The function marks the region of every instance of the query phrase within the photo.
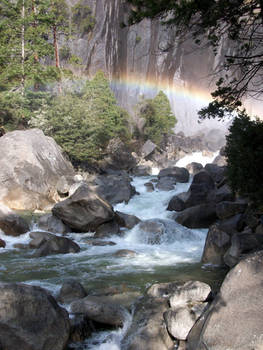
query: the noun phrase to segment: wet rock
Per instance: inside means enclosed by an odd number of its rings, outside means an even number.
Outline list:
[[[193,162],[189,163],[186,167],[186,168],[189,172],[191,175],[195,175],[196,174],[203,169],[203,165],[199,163],[195,162]]]
[[[63,223],[60,219],[55,216],[51,214],[45,214],[39,218],[38,225],[39,229],[47,231],[58,234],[66,234],[71,232],[71,229]]]
[[[147,295],[151,297],[162,298],[167,298],[171,296],[178,288],[182,283],[176,282],[169,282],[167,283],[160,283],[154,284],[148,289],[147,294]]]
[[[185,183],[189,181],[189,172],[187,169],[180,167],[174,167],[170,168],[162,169],[159,173],[158,178],[167,177],[173,177],[176,182]]]
[[[219,219],[224,219],[228,218],[237,214],[243,213],[246,209],[248,204],[244,202],[238,202],[225,201],[218,203],[216,206],[216,212]]]
[[[29,226],[25,220],[7,207],[1,204],[0,205],[0,228],[6,235],[15,237],[25,233],[29,231]]]
[[[181,211],[185,209],[185,204],[183,200],[179,197],[176,195],[177,196],[173,196],[168,205],[167,210],[172,211]]]
[[[94,238],[101,238],[108,237],[110,236],[119,234],[120,230],[117,220],[113,220],[113,221],[108,222],[101,225],[96,229],[96,234],[95,232]]]
[[[29,236],[33,239],[29,242],[29,247],[34,249],[37,248],[39,248],[43,243],[56,236],[49,232],[37,231],[32,231],[34,232],[30,232]]]
[[[21,243],[16,243],[12,246],[15,248],[20,249],[25,249],[23,250],[28,249],[29,249],[29,245]]]
[[[74,280],[69,280],[65,282],[64,282],[60,289],[58,297],[58,301],[64,304],[68,304],[77,299],[79,299],[83,298],[87,296],[87,293],[83,286],[78,281]]]
[[[165,177],[161,177],[156,185],[156,187],[158,190],[165,191],[169,191],[174,190],[176,183],[176,182],[175,178],[167,176]]]
[[[119,221],[120,226],[123,226],[129,229],[131,229],[138,224],[141,220],[135,216],[133,215],[131,215],[117,211],[116,210],[116,214],[122,221],[122,225]]]
[[[72,313],[77,314],[85,315],[87,317],[91,320],[105,325],[119,327],[123,326],[125,320],[125,316],[127,312],[125,308],[120,305],[113,303],[106,303],[103,301],[103,297],[89,296],[84,298],[73,302],[70,307]]]
[[[212,202],[211,204],[203,204],[194,206],[186,209],[178,213],[175,219],[180,224],[189,228],[207,228],[216,221],[217,217],[216,213],[215,206]]]
[[[147,192],[153,192],[154,190],[154,186],[152,182],[148,182],[143,185],[146,187]]]
[[[41,350],[45,349],[60,350],[64,350],[69,338],[70,327],[68,313],[56,303],[55,299],[46,291],[40,287],[30,286],[25,284],[11,283],[5,284],[1,283],[0,286],[0,317],[0,330],[1,348],[9,350]]]
[[[157,219],[148,219],[150,220],[141,221],[138,226],[138,229],[144,232],[146,237],[146,243],[151,244],[160,244],[161,242],[162,237],[165,231],[165,227],[164,223]]]
[[[129,341],[128,350],[170,350],[174,349],[174,343],[169,335],[163,318],[163,314],[168,308],[167,300],[156,298],[143,297],[135,306],[135,310],[134,313],[133,322],[130,328],[126,337]],[[140,326],[138,331],[138,325]]]
[[[194,325],[198,318],[200,317],[207,305],[207,303],[200,303],[193,306],[189,306],[179,307],[175,309],[169,310],[164,313],[164,319],[168,330],[171,335],[175,338],[181,340],[186,340],[189,333],[191,329]]]
[[[37,129],[30,129],[28,130],[18,130],[6,133],[0,140],[0,147],[1,151],[0,158],[1,177],[0,186],[0,201],[12,209],[27,210],[44,209],[51,206],[58,198],[56,187],[58,180],[65,175],[74,175],[74,170],[71,164],[64,158],[60,148],[52,138],[45,136],[41,130]]]
[[[91,332],[95,330],[89,318],[82,315],[75,315],[74,317],[70,318],[70,336],[69,343],[73,343],[82,342],[86,339],[91,336]]]
[[[55,205],[52,210],[53,214],[60,219],[73,230],[82,232],[95,231],[102,224],[111,221],[114,217],[114,213],[111,205],[107,202],[98,196],[95,191],[86,185],[81,185],[74,193],[74,194],[65,200]]]
[[[147,164],[139,164],[134,168],[133,168],[132,172],[134,176],[150,176],[152,173],[152,168],[153,164],[149,161],[145,163]]]
[[[227,233],[223,231],[218,228],[218,224],[215,224],[210,227],[207,235],[202,257],[201,261],[206,264],[208,264],[207,263],[216,265],[223,266],[225,265],[224,260],[224,256],[231,244],[231,238]]]
[[[6,242],[4,240],[0,239],[0,248],[5,248],[6,244]]]
[[[195,303],[204,302],[208,297],[211,292],[211,289],[209,285],[203,282],[197,281],[189,281],[179,286],[178,287],[174,292],[170,298],[170,305],[172,309],[176,309],[177,307],[181,307],[189,303]]]
[[[239,262],[227,275],[220,289],[219,293],[210,307],[207,315],[204,320],[201,332],[199,333],[198,342],[195,343],[195,347],[190,349],[200,350],[204,349],[203,344],[206,344],[208,349],[228,349],[237,350],[260,349],[263,347],[263,307],[262,303],[263,293],[262,285],[263,283],[263,251],[261,251],[250,255],[245,259]]]
[[[35,257],[41,257],[49,255],[58,254],[77,253],[80,251],[80,247],[76,243],[71,240],[67,238],[63,237],[54,236],[45,242],[35,251],[34,256]]]
[[[86,243],[93,246],[108,246],[106,245],[112,246],[117,244],[111,241],[104,241],[92,238],[85,241],[85,243]]]
[[[115,257],[134,257],[138,254],[135,251],[126,249],[123,249],[116,251],[114,254]]]

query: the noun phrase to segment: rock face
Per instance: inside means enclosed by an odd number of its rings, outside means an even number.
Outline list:
[[[44,135],[43,132],[37,129],[22,131],[14,131],[6,134],[0,138],[0,147],[1,151],[0,158],[0,201],[9,207],[15,209],[32,210],[45,208],[56,201],[57,197],[56,185],[61,176],[66,175],[73,175],[74,171],[72,166],[63,156],[60,148],[53,139]]]
[[[55,300],[48,292],[41,288],[22,284],[6,284],[0,283],[0,345],[1,349],[12,350],[45,350],[49,349],[56,350],[64,350],[68,341],[70,328],[68,313],[57,304]]]
[[[29,226],[25,220],[21,217],[5,206],[1,204],[0,205],[0,228],[6,235],[13,236],[18,236],[25,233],[29,230]]]
[[[68,226],[73,230],[80,232],[84,232],[93,231],[97,229],[101,224],[111,221],[115,215],[111,206],[111,205],[98,196],[89,186],[83,184],[74,192],[72,196],[61,202],[56,204],[53,208],[52,211],[55,216],[59,218]]]
[[[196,338],[195,329],[189,334],[187,350],[199,350],[208,349],[214,350],[229,349],[234,350],[263,349],[263,303],[262,305],[263,292],[262,286],[263,280],[263,251],[261,251],[247,257],[247,258],[239,262],[227,275],[221,287],[220,292],[210,307],[208,313],[203,321],[203,326],[198,328],[200,334]]]

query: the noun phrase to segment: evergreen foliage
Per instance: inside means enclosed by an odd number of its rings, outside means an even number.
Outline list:
[[[86,3],[85,0],[80,0],[72,9],[72,20],[74,25],[78,32],[79,33],[83,36],[88,33],[94,28],[95,24],[95,19],[93,15],[92,17],[92,12],[90,8]]]
[[[230,132],[227,137],[226,154],[228,162],[228,176],[232,189],[243,195],[247,196],[256,203],[263,204],[263,189],[262,185],[263,173],[263,122],[259,120],[252,120],[243,112],[238,115],[233,122],[232,126],[230,128]]]
[[[165,134],[174,132],[171,130],[175,127],[176,119],[172,112],[169,100],[168,99],[164,92],[160,91],[154,99],[148,99],[139,104],[140,113],[140,117],[145,118],[144,135],[145,140],[150,139],[157,144],[160,144],[164,135]]]
[[[102,72],[98,72],[93,80],[88,81],[82,91],[78,93],[69,93],[59,95],[55,97],[50,101],[50,105],[47,109],[36,114],[30,123],[34,127],[39,127],[43,129],[45,133],[53,137],[68,155],[73,164],[78,165],[94,159],[98,159],[102,157],[108,144],[109,140],[115,137],[120,137],[124,142],[129,139],[127,124],[128,114],[117,105],[115,98],[107,80]]]

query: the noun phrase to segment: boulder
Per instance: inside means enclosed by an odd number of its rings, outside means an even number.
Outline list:
[[[66,304],[70,303],[75,300],[83,298],[87,296],[87,293],[84,288],[78,281],[74,280],[71,279],[63,283],[59,292],[58,298],[57,298],[60,303]]]
[[[118,220],[118,216],[119,217],[121,221],[119,222],[120,226],[123,226],[129,229],[131,229],[138,224],[141,220],[135,216],[133,215],[131,215],[117,211],[116,210],[116,215]]]
[[[70,336],[69,343],[77,343],[84,342],[87,338],[91,336],[92,331],[94,331],[94,327],[92,327],[91,322],[88,317],[86,317],[82,315],[73,315],[75,316],[70,318]]]
[[[203,165],[197,162],[193,162],[189,163],[186,167],[186,168],[192,176],[193,175],[194,175],[203,169]]]
[[[193,180],[191,184],[189,189],[186,194],[185,204],[186,208],[201,204],[208,203],[212,201],[213,201],[213,197],[215,186],[214,181],[207,171],[201,171],[200,172],[194,175]]]
[[[225,176],[226,168],[227,167],[223,167],[216,165],[218,164],[207,163],[204,168],[211,176],[216,183],[220,183],[224,177]]]
[[[0,248],[5,248],[6,244],[6,242],[4,240],[0,239]]]
[[[95,180],[97,194],[112,205],[123,202],[127,203],[136,192],[135,188],[131,184],[132,179],[125,173],[121,175],[106,175],[108,176],[103,175],[97,176]]]
[[[105,223],[101,225],[96,229],[96,234],[95,232],[94,238],[103,238],[119,234],[120,230],[117,220],[112,220],[112,221]]]
[[[40,209],[41,210],[51,206],[58,200],[56,186],[62,175],[74,175],[74,170],[72,166],[64,157],[60,148],[52,138],[45,136],[41,130],[35,129],[29,130],[18,130],[6,133],[0,140],[0,150],[1,148],[0,161],[1,177],[0,184],[0,201],[4,204],[13,209],[30,210]]]
[[[198,318],[200,317],[207,305],[207,303],[200,303],[193,305],[189,306],[179,307],[175,309],[170,309],[164,313],[164,319],[168,330],[171,335],[175,338],[181,340],[186,340],[189,333],[191,329],[194,325]]]
[[[178,223],[189,228],[207,228],[216,221],[217,217],[215,209],[215,205],[211,203],[212,204],[203,204],[194,206],[186,209],[178,213],[175,219]]]
[[[29,235],[32,239],[29,243],[29,247],[34,249],[37,248],[38,248],[44,243],[50,239],[54,238],[56,236],[48,232],[38,231],[32,232],[31,231]]]
[[[146,243],[149,244],[160,244],[161,240],[166,228],[165,227],[164,223],[157,219],[148,219],[150,220],[141,221],[138,226],[139,230],[144,232],[144,234],[146,237]]]
[[[137,302],[135,306],[133,321],[131,326],[129,329],[125,339],[129,340],[128,350],[170,350],[174,349],[174,343],[170,336],[168,332],[164,321],[163,314],[168,308],[167,300],[160,298],[154,298],[144,297]]]
[[[161,177],[156,185],[156,188],[161,191],[169,191],[174,190],[176,183],[176,182],[175,178],[167,176],[163,177]]]
[[[56,204],[53,208],[52,211],[53,214],[60,219],[68,226],[73,230],[80,232],[96,231],[97,228],[102,224],[113,220],[115,214],[114,213],[111,205],[107,202],[98,196],[94,190],[88,186],[83,184],[74,192],[72,196],[61,202]]]
[[[245,202],[236,202],[226,201],[222,201],[216,205],[216,212],[219,219],[226,219],[237,214],[244,213],[244,212],[246,209],[248,204]]]
[[[227,162],[226,157],[223,156],[219,154],[219,155],[214,159],[212,164],[215,164],[221,167],[223,166],[227,166]]]
[[[153,165],[152,162],[148,161],[146,162],[142,162],[132,169],[132,174],[135,176],[150,176],[152,173],[152,169]]]
[[[152,140],[147,140],[142,147],[141,152],[142,157],[145,158],[146,158],[154,152],[157,147],[158,146],[151,141]]]
[[[169,202],[167,209],[169,211],[181,211],[185,209],[185,203],[181,198],[176,195],[174,196],[173,196],[171,200]]]
[[[108,156],[105,160],[105,164],[104,164],[103,168],[107,170],[107,168],[115,169],[120,170],[126,170],[128,171],[135,167],[137,162],[135,156],[134,158],[130,150],[126,144],[118,138],[115,138],[110,140],[106,150],[108,154]]]
[[[34,256],[35,257],[41,257],[49,255],[58,254],[77,253],[80,251],[80,247],[76,243],[71,240],[67,238],[63,237],[54,236],[40,245],[40,247],[35,251]]]
[[[167,283],[157,283],[152,285],[147,291],[147,295],[151,297],[160,298],[167,298],[171,296],[178,288],[181,284],[182,283],[176,282],[169,282]]]
[[[187,169],[180,167],[170,167],[172,168],[168,168],[162,169],[159,173],[158,178],[166,177],[170,177],[174,178],[176,182],[185,183],[187,183],[189,180],[189,172]]]
[[[234,201],[235,199],[235,197],[229,185],[225,184],[224,185],[218,188],[215,193],[215,199],[214,199],[216,203],[218,203],[222,201]]]
[[[80,314],[84,315],[93,321],[103,324],[103,325],[119,327],[123,326],[125,320],[125,316],[127,312],[125,308],[118,304],[112,303],[106,303],[103,301],[103,297],[88,296],[84,298],[79,300],[77,300],[72,302],[70,306],[71,312],[74,314]]]
[[[241,260],[227,275],[220,289],[219,293],[210,307],[206,316],[202,327],[199,327],[199,336],[195,338],[199,341],[195,342],[195,347],[189,349],[203,350],[205,343],[207,349],[219,350],[224,349],[238,350],[259,349],[263,349],[263,306],[262,302],[263,296],[263,250],[248,256],[246,259]]]
[[[60,219],[55,216],[51,214],[45,214],[39,218],[38,225],[39,229],[47,231],[58,234],[66,234],[71,232],[71,229],[63,223]]]
[[[29,231],[29,226],[25,220],[14,212],[4,205],[0,204],[0,228],[4,233],[6,235],[15,237],[25,233]]]
[[[127,249],[123,249],[116,251],[114,254],[115,257],[134,257],[138,254],[135,251]]]
[[[211,264],[220,266],[224,266],[225,265],[224,260],[224,256],[231,244],[231,238],[227,233],[223,231],[218,228],[218,224],[215,224],[210,227],[207,235],[202,257],[201,262],[207,264]]]
[[[148,182],[143,185],[146,187],[146,191],[149,192],[153,192],[154,190],[154,186],[152,182]]]
[[[224,220],[219,221],[219,225],[218,226],[220,230],[225,232],[228,234],[233,234],[237,232],[241,232],[244,227],[244,219],[242,214],[237,214],[235,215],[230,217]]]
[[[116,243],[111,241],[105,241],[97,239],[91,238],[86,240],[85,239],[85,243],[92,246],[107,246],[107,245],[111,246],[116,245]]]
[[[1,349],[12,350],[44,350],[48,349],[57,350],[64,350],[68,341],[70,330],[70,325],[67,311],[60,307],[52,296],[45,290],[39,287],[15,283],[7,283],[9,284],[0,283],[0,339]]]
[[[190,281],[178,286],[178,287],[173,293],[169,300],[170,301],[170,305],[172,309],[176,309],[179,307],[185,306],[189,303],[194,304],[192,303],[197,303],[206,301],[208,297],[211,292],[211,289],[209,285],[203,282],[197,281]]]

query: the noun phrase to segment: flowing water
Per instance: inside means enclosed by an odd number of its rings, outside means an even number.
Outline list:
[[[33,258],[30,250],[15,249],[13,243],[29,243],[29,232],[17,238],[6,236],[0,232],[0,238],[4,239],[8,245],[0,251],[0,281],[5,282],[23,282],[44,287],[56,295],[63,282],[69,278],[74,278],[81,282],[91,295],[111,288],[120,291],[134,291],[142,293],[152,284],[158,282],[166,282],[179,280],[184,281],[191,279],[198,279],[214,285],[218,282],[218,274],[213,270],[201,266],[200,259],[206,236],[207,230],[189,230],[174,222],[172,218],[174,214],[166,210],[170,198],[174,195],[187,190],[190,186],[190,182],[186,184],[177,184],[174,190],[167,192],[161,191],[147,192],[144,184],[157,177],[141,177],[133,179],[133,184],[139,194],[135,195],[128,204],[120,203],[113,209],[129,214],[135,215],[142,220],[151,219],[161,219],[165,229],[159,244],[148,244],[151,239],[151,233],[146,233],[140,230],[137,226],[131,230],[124,231],[122,236],[113,236],[109,239],[117,245],[109,246],[90,246],[86,242],[93,235],[89,233],[73,234],[68,235],[81,246],[81,253],[73,254],[57,255],[39,258]],[[112,350],[120,349],[121,340],[131,321],[131,316],[127,316],[127,320],[123,329],[110,333],[104,332],[97,334],[86,342],[82,349]],[[113,254],[120,249],[128,249],[137,252],[135,257],[117,257]],[[36,230],[37,226],[33,225],[32,229]]]

